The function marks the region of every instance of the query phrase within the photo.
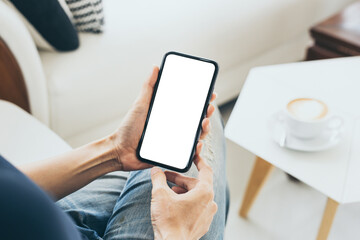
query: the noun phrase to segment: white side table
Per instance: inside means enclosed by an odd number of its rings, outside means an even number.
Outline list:
[[[258,156],[255,163],[239,213],[241,217],[246,217],[249,210],[263,184],[274,166],[283,170],[326,195],[328,200],[318,234],[317,239],[327,239],[338,205],[347,203],[360,201],[360,147],[360,57],[351,57],[340,59],[295,63],[255,68],[250,72],[227,124],[225,131],[226,137]],[[289,150],[281,147],[271,139],[268,127],[268,119],[282,108],[288,101],[298,97],[312,97],[322,99],[333,109],[344,118],[344,129],[341,142],[333,148],[325,151],[312,153]]]

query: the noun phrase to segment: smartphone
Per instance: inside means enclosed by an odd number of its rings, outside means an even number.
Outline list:
[[[175,52],[168,52],[164,57],[161,65],[157,81],[155,85],[143,132],[137,148],[137,156],[141,161],[176,171],[181,172],[185,172],[190,168],[200,134],[202,121],[206,115],[208,105],[211,98],[218,70],[218,66],[216,62],[210,60]]]

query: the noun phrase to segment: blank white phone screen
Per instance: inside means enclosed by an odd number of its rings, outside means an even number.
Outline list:
[[[215,66],[211,63],[197,60],[172,54],[169,54],[166,58],[150,116],[139,154],[143,158],[177,168],[184,169],[188,164],[202,113],[215,70]]]

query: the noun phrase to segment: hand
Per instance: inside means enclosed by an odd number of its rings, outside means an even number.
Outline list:
[[[160,168],[154,167],[151,171],[151,176],[153,187],[152,191],[151,210],[151,219],[154,231],[155,240],[164,239],[199,239],[208,231],[214,216],[217,211],[217,206],[214,201],[213,182],[213,173],[210,167],[199,155],[202,145],[200,142],[197,147],[197,152],[194,158],[194,162],[199,171],[198,179],[189,177],[173,172],[167,172],[163,173]],[[176,184],[171,190],[166,181],[167,180]]]
[[[136,152],[137,147],[142,134],[150,103],[154,88],[158,75],[159,69],[158,67],[154,67],[151,75],[148,80],[144,83],[140,94],[135,102],[127,114],[118,130],[110,136],[110,138],[114,146],[113,154],[119,163],[119,170],[126,171],[145,169],[152,166],[137,159]],[[208,133],[210,129],[209,123],[209,119],[215,110],[214,106],[210,104],[207,110],[207,115],[202,124],[202,133],[199,139],[203,139]],[[213,93],[211,100],[212,101],[217,97]]]

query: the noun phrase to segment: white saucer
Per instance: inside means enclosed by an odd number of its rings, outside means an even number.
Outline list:
[[[300,139],[293,136],[285,133],[285,125],[284,120],[279,117],[282,114],[276,113],[270,117],[268,123],[268,127],[272,138],[276,143],[280,145],[280,143],[283,139],[285,134],[286,134],[286,138],[283,147],[294,150],[310,152],[321,151],[331,148],[338,144],[341,139],[341,130],[330,130],[324,131],[324,133],[319,136],[315,138],[309,139]]]

